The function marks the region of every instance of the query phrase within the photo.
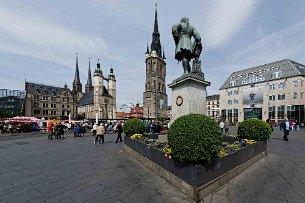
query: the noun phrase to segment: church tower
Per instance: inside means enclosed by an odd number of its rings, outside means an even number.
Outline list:
[[[103,108],[104,104],[104,101],[102,101],[103,97],[102,97],[104,89],[103,82],[103,73],[100,66],[99,60],[98,60],[96,68],[94,72],[93,80],[94,96],[94,109],[95,113],[97,113],[98,118],[105,118],[106,113],[106,109]]]
[[[92,81],[91,74],[90,59],[89,57],[89,61],[88,74],[87,83],[85,87],[85,93],[89,93],[92,89],[93,91]]]
[[[115,76],[113,72],[113,68],[110,68],[110,74],[108,76],[108,88],[109,94],[112,98],[110,102],[110,106],[109,113],[111,115],[107,116],[112,119],[116,119],[116,81]]]
[[[144,118],[154,119],[163,118],[167,118],[167,100],[168,102],[166,91],[166,83],[165,79],[166,75],[166,60],[164,51],[163,47],[163,54],[160,39],[160,34],[158,28],[157,7],[156,3],[155,12],[154,27],[152,35],[152,40],[150,50],[147,43],[147,50],[145,54],[146,72],[146,77],[145,90],[143,94],[143,106],[144,106],[143,110]]]
[[[73,88],[72,90],[73,100],[73,107],[72,116],[75,118],[77,118],[78,111],[77,106],[79,101],[83,95],[82,90],[82,85],[80,81],[79,71],[78,60],[78,56],[76,52],[76,60],[75,71],[75,75],[74,80],[72,84]]]

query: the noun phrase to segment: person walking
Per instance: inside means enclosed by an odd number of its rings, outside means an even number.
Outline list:
[[[122,124],[122,123],[120,120],[117,125],[117,129],[118,135],[116,140],[115,143],[119,143],[118,142],[119,139],[121,143],[122,142],[122,138],[121,135],[123,131]]]
[[[288,138],[289,132],[291,128],[291,124],[288,119],[289,118],[285,117],[284,120],[281,121],[281,128],[283,129],[284,133],[283,140],[288,141],[289,141]]]
[[[225,134],[228,133],[229,135],[229,126],[227,121],[224,128],[225,128]]]
[[[51,140],[52,140],[53,136],[52,131],[52,125],[50,122],[47,126],[48,135],[48,139]]]
[[[225,125],[223,121],[222,120],[219,124],[220,130],[221,128],[221,133],[223,133],[223,130]]]
[[[104,139],[105,131],[106,133],[105,127],[103,123],[101,123],[100,126],[99,125],[96,129],[96,136],[97,134],[95,141],[95,143],[98,142],[98,144],[101,144],[101,140],[103,145],[104,143]]]

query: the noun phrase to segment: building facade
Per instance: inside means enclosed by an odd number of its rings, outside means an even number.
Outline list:
[[[99,61],[98,60],[96,68],[94,72],[93,81],[93,86],[92,83],[91,74],[90,61],[89,63],[87,84],[86,85],[86,90],[85,92],[77,103],[78,115],[82,115],[82,117],[89,120],[93,120],[97,118],[100,119],[116,119],[117,116],[116,111],[116,81],[114,73],[112,68],[110,68],[110,73],[108,76],[108,78],[104,77]],[[105,83],[108,82],[108,86],[106,89]]]
[[[69,114],[73,111],[73,97],[72,92],[66,84],[64,87],[57,87],[36,83],[29,82],[25,82],[26,99],[25,100],[25,116],[29,116],[33,117],[49,119],[57,118],[59,117],[64,119],[68,119]]]
[[[144,118],[154,119],[163,118],[167,118],[167,108],[168,98],[166,92],[166,83],[165,79],[166,75],[166,60],[163,48],[163,54],[160,39],[160,34],[158,30],[157,8],[155,9],[155,13],[154,30],[152,36],[152,41],[150,49],[147,44],[147,50],[145,54],[146,73],[146,77],[145,90],[143,94],[143,112]]]
[[[248,118],[256,118],[264,120],[271,119],[272,122],[278,123],[287,115],[289,119],[297,120],[301,123],[304,123],[305,87],[304,89],[305,72],[304,65],[288,59],[285,59],[280,61],[270,63],[251,68],[246,69],[232,73],[221,87],[220,90],[220,106],[222,119],[230,123],[240,122]]]
[[[24,107],[26,92],[22,90],[16,90],[4,89],[0,89],[0,118],[5,118],[17,116],[23,116],[24,114]]]
[[[206,108],[207,116],[209,116],[214,119],[214,120],[218,122],[220,117],[220,103],[219,98],[220,100],[220,95],[210,95],[212,96],[207,96],[206,99]]]

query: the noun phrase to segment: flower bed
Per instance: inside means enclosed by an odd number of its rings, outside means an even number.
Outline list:
[[[247,142],[246,140],[235,140],[235,143],[223,143],[218,158],[209,163],[208,162],[196,163],[182,162],[172,157],[170,150],[166,144],[159,143],[155,140],[147,138],[139,137],[136,139],[132,139],[128,137],[125,137],[124,142],[124,151],[133,157],[139,160],[144,165],[170,182],[183,192],[189,195],[193,199],[198,200],[205,196],[225,183],[262,157],[266,155],[267,145],[265,141],[262,141],[250,144],[252,141]]]

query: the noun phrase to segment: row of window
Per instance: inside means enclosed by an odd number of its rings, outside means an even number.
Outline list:
[[[33,95],[33,99],[36,100],[41,100],[39,99],[46,101],[50,100],[49,99],[49,97],[51,101],[56,101],[57,98],[55,97],[43,96],[37,95]],[[62,101],[64,102],[68,102],[71,100],[68,98],[62,98]]]
[[[42,106],[44,108],[48,108],[49,106],[49,104],[47,103],[43,103]],[[39,102],[35,102],[33,103],[34,107],[39,107]],[[55,104],[51,103],[50,106],[51,108],[55,108],[58,106]],[[70,105],[62,105],[62,108],[70,108]]]
[[[233,95],[238,95],[239,91],[238,93],[238,90],[232,90],[228,91],[228,96]]]
[[[41,110],[43,111],[39,110],[40,109],[34,109],[34,115],[40,115],[42,111],[42,114],[45,115],[57,115],[57,111],[56,111],[50,110],[52,111],[46,110]],[[62,111],[62,115],[65,115],[66,116],[70,114],[70,112],[68,111]]]
[[[285,100],[285,94],[280,94],[278,95],[269,95],[269,101],[275,101],[277,96],[277,100]],[[294,92],[292,93],[291,94],[291,99],[294,99],[303,98],[303,95],[304,93],[299,94],[295,92]]]
[[[276,88],[281,89],[285,89],[286,85],[285,86],[285,82],[280,83],[270,84],[269,85],[269,90],[275,90]],[[299,82],[298,80],[294,80],[293,82],[292,80],[292,87],[298,87],[299,83]],[[301,81],[301,86],[303,86],[303,81]]]
[[[231,99],[229,100],[228,101],[228,105],[237,104],[239,103],[238,99],[232,99],[234,100]]]
[[[277,118],[279,119],[283,119],[286,113],[285,112],[285,107],[286,106],[282,105],[277,107],[275,106],[269,106],[269,118],[271,119],[275,119],[276,111],[277,108]],[[296,111],[295,106],[289,106],[291,105],[287,106],[287,114],[291,114],[289,113]]]

